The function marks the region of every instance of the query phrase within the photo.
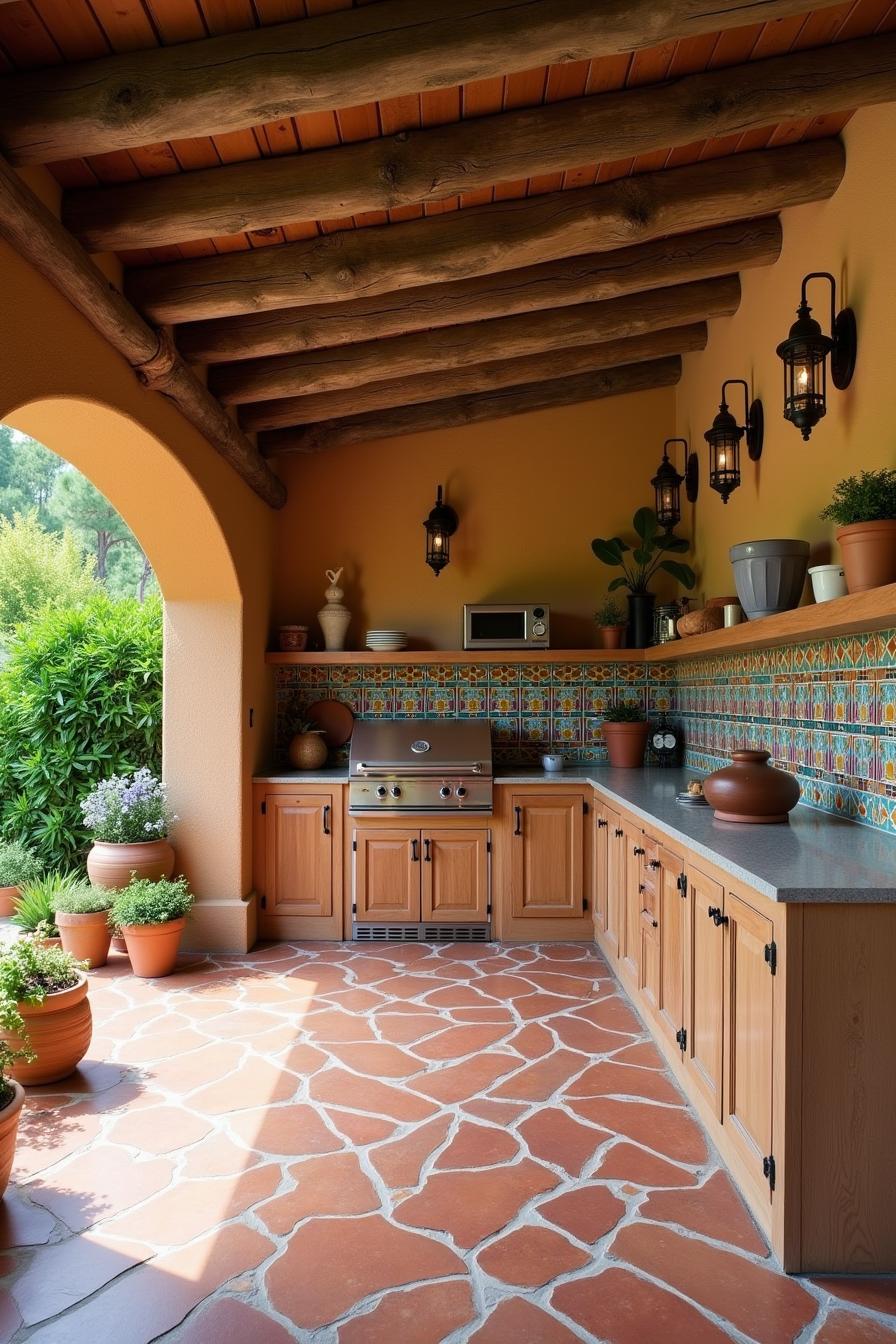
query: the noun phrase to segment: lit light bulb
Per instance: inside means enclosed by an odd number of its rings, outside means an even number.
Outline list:
[[[443,541],[442,537],[440,533],[436,533],[433,538],[433,545],[434,549],[438,550],[442,549]]]
[[[719,454],[718,462],[719,468],[723,470],[727,468],[727,454],[723,449]]]
[[[808,390],[809,380],[809,371],[807,367],[803,366],[799,370],[797,377],[797,386],[799,392],[804,393]]]

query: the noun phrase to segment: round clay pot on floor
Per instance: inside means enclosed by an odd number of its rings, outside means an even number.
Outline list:
[[[122,926],[121,933],[124,938],[134,974],[142,978],[154,978],[166,976],[174,971],[185,921],[182,917],[162,924]]]
[[[840,547],[848,592],[851,594],[887,585],[896,582],[896,520],[881,520],[854,524],[840,528],[836,531],[836,538]]]
[[[175,861],[174,849],[166,838],[131,844],[120,844],[96,841],[87,856],[86,867],[92,885],[120,891],[128,885],[133,874],[140,878],[155,880],[172,877]]]
[[[740,749],[733,752],[732,764],[707,776],[703,782],[703,791],[707,801],[714,810],[716,819],[749,824],[769,824],[786,822],[790,811],[796,806],[800,797],[800,785],[792,774],[769,765],[770,753],[763,750]]]
[[[649,724],[645,722],[603,722],[602,730],[606,743],[610,765],[615,767],[634,768],[643,767],[649,729]]]
[[[14,1079],[26,1086],[55,1082],[68,1077],[75,1069],[88,1050],[92,1036],[92,1016],[87,993],[88,984],[86,975],[81,972],[76,985],[68,989],[48,994],[41,1004],[18,1004],[18,1009],[24,1021],[29,1045],[37,1057],[32,1063],[19,1062],[9,1070]],[[15,1049],[22,1049],[22,1040],[17,1033],[2,1031],[0,1036]]]
[[[79,960],[86,961],[90,970],[102,966],[107,962],[112,936],[106,911],[82,913],[66,913],[61,911],[56,913],[55,920],[59,930],[63,949]]]
[[[8,886],[4,887],[0,887],[0,918],[5,918],[11,916],[14,912],[14,901],[20,894],[20,890],[18,886]]]
[[[19,1120],[25,1096],[24,1088],[13,1079],[7,1079],[8,1083],[14,1094],[0,1111],[0,1199],[4,1193],[8,1184],[14,1159]]]

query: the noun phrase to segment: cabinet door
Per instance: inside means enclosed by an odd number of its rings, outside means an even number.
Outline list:
[[[421,911],[420,831],[405,829],[369,829],[357,828],[354,833],[354,918],[359,922],[402,921],[419,923]]]
[[[607,916],[605,940],[610,955],[618,959],[621,955],[623,938],[625,862],[625,836],[620,815],[610,807],[604,807],[603,812],[607,820]]]
[[[773,1116],[773,1043],[776,977],[771,970],[771,953],[765,954],[774,942],[774,923],[730,892],[724,909],[728,918],[726,933],[727,954],[725,972],[725,1042],[726,1056],[723,1123],[743,1159],[744,1173],[760,1198],[769,1200],[770,1185],[763,1171],[763,1160],[772,1154]]]
[[[592,856],[592,886],[593,918],[596,934],[605,934],[608,927],[608,905],[609,901],[608,880],[609,836],[610,822],[607,810],[599,801],[595,801],[594,808],[595,817]]]
[[[683,860],[673,852],[661,846],[657,854],[660,867],[657,873],[657,892],[660,952],[659,976],[656,1015],[659,1028],[673,1043],[678,1044],[680,1031],[685,1025],[685,950],[687,923],[687,903]]]
[[[583,871],[584,848],[583,799],[581,794],[565,794],[553,792],[544,795],[518,794],[511,797],[511,907],[513,916],[520,918],[581,918],[584,910]]]
[[[621,968],[632,984],[638,985],[640,976],[640,959],[642,892],[642,861],[644,853],[643,838],[640,829],[633,825],[623,822],[625,863],[623,888],[624,902],[623,938]]]
[[[329,917],[333,913],[335,807],[335,795],[329,792],[286,794],[268,793],[265,798],[265,918],[288,917]]]
[[[489,832],[485,830],[427,830],[422,832],[422,917],[423,921],[452,923],[486,921],[488,917],[489,897]]]
[[[688,990],[687,1040],[685,1058],[695,1084],[704,1094],[721,1121],[722,1110],[724,926],[717,923],[709,914],[710,908],[722,912],[724,907],[724,888],[692,866],[688,872],[689,896],[688,964],[686,985]]]

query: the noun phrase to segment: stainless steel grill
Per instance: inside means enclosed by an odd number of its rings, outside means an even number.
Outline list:
[[[349,774],[349,814],[358,815],[409,813],[447,814],[470,813],[491,815],[493,804],[493,773],[490,728],[487,720],[365,720],[356,722],[352,739]]]

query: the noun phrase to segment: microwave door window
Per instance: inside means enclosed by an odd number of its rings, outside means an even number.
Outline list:
[[[525,614],[522,610],[512,612],[474,612],[471,617],[471,634],[474,642],[501,641],[523,641],[526,635],[525,622]]]

